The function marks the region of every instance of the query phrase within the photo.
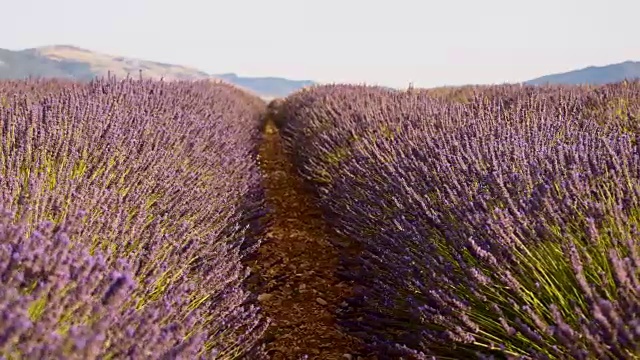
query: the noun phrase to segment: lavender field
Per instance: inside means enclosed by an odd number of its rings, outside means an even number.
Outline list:
[[[261,196],[260,174],[254,161],[264,103],[226,84],[165,82],[104,79],[87,84],[38,80],[3,82],[0,88],[0,267],[0,359],[175,359],[260,357],[259,340],[267,324],[256,308],[247,303],[249,294],[241,285],[248,272],[240,261],[254,251],[259,231],[255,221],[264,211]]]
[[[325,217],[336,233],[361,247],[362,251],[358,256],[344,256],[345,270],[342,275],[357,284],[351,310],[341,313],[341,325],[389,358],[497,359],[502,358],[563,359],[637,359],[640,353],[640,122],[640,83],[623,83],[599,87],[534,87],[504,86],[468,88],[445,95],[428,90],[391,91],[382,88],[344,85],[320,86],[294,94],[284,101],[277,119],[289,153],[304,180],[315,193]]]
[[[106,78],[83,84],[58,80],[5,81],[0,84],[0,359],[357,359],[356,353],[371,359],[640,359],[640,81],[593,87],[469,87],[446,92],[423,89],[400,91],[357,85],[324,85],[304,89],[269,107],[263,101],[229,85],[209,82],[169,82]],[[285,285],[269,293],[249,287],[250,261],[261,261],[260,249],[268,249],[270,264],[259,267],[267,288],[279,280]],[[319,245],[327,236],[339,255],[339,265],[313,265],[314,257],[331,260],[332,252]],[[299,176],[311,200],[272,181],[295,182]],[[338,278],[320,292],[319,275],[335,271]],[[289,257],[304,254],[305,260],[289,268],[281,250]],[[305,325],[306,314],[323,326]],[[305,224],[305,230],[296,234],[295,223]]]

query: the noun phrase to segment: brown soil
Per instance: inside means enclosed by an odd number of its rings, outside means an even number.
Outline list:
[[[350,294],[352,284],[340,281],[335,274],[338,263],[338,252],[328,241],[329,234],[319,212],[313,205],[312,197],[304,190],[302,180],[298,177],[283,150],[279,134],[273,123],[269,121],[265,128],[264,141],[260,151],[260,161],[265,180],[267,202],[272,211],[266,237],[252,266],[258,288],[259,300],[264,314],[273,320],[267,332],[267,352],[272,359],[303,359],[342,360],[364,358],[360,356],[361,342],[341,332],[336,324],[335,311]]]

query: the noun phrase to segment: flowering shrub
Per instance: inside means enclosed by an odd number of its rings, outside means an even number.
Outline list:
[[[12,281],[0,284],[3,295],[2,314],[12,320],[2,322],[0,340],[11,334],[11,339],[0,342],[1,355],[11,358],[53,349],[59,353],[78,350],[100,357],[129,353],[162,355],[186,350],[182,358],[190,358],[194,350],[203,356],[224,359],[261,356],[258,342],[267,324],[251,304],[242,284],[248,272],[240,261],[258,245],[260,230],[257,220],[264,211],[259,173],[255,157],[263,103],[228,85],[205,82],[190,83],[100,79],[87,84],[34,80],[0,84],[0,206],[13,215],[4,214],[4,236],[1,240]],[[78,229],[64,235],[67,218],[84,210],[86,215],[76,221]],[[38,315],[35,319],[26,304],[35,302]],[[15,225],[25,235],[16,235]]]
[[[640,113],[640,82],[591,89],[571,88],[495,87],[477,91],[465,104],[432,97],[426,91],[390,92],[373,87],[326,85],[292,95],[281,107],[286,148],[303,176],[314,189],[327,218],[336,231],[363,249],[358,259],[345,259],[345,264],[356,263],[345,275],[360,285],[354,303],[359,310],[345,313],[342,324],[390,356],[476,358],[597,359],[632,359],[640,352],[640,162],[638,120]]]
[[[27,236],[25,224],[12,225],[13,215],[5,212],[0,215],[0,276],[3,282],[0,291],[0,353],[19,358],[64,358],[87,359],[101,357],[121,358],[128,357],[139,358],[155,356],[169,358],[176,356],[194,359],[203,345],[201,334],[189,334],[189,330],[202,314],[200,309],[184,319],[175,317],[175,308],[183,305],[184,298],[176,296],[161,302],[154,302],[138,311],[135,302],[135,280],[126,261],[120,260],[111,266],[107,263],[108,257],[98,251],[92,256],[80,243],[69,240],[79,231],[74,221],[68,221],[55,227],[51,222],[44,222]],[[179,289],[185,293],[189,291],[185,282]]]

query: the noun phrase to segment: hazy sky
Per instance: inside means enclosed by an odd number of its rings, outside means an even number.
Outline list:
[[[362,82],[404,87],[410,82],[423,87],[472,83],[494,83],[522,81],[542,75],[584,67],[640,59],[640,0],[448,0],[368,0],[225,0],[0,0],[0,47],[14,50],[51,44],[68,44],[113,54],[192,66],[211,73],[235,72],[247,76],[280,76],[324,82]]]

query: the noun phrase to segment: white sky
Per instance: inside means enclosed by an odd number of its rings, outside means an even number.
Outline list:
[[[543,75],[585,67],[640,59],[640,0],[438,0],[368,0],[232,0],[0,0],[0,47],[15,50],[43,45],[68,44],[112,54],[191,66],[210,73],[234,72],[246,76],[278,76],[327,82],[352,82],[404,87],[410,82],[423,87],[477,83],[494,83],[522,81]]]

